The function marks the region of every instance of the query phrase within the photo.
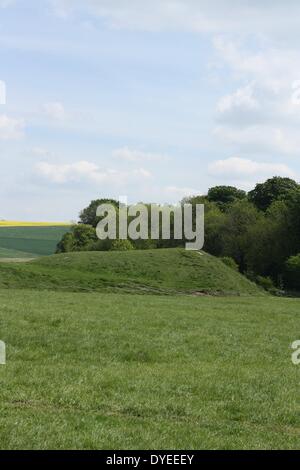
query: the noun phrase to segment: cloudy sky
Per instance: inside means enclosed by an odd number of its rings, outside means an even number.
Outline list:
[[[84,0],[0,0],[0,103],[1,207],[0,218],[23,220],[44,220],[55,221],[76,219],[79,211],[93,198],[127,196],[129,201],[176,202],[186,195],[206,192],[209,187],[219,184],[231,184],[246,189],[274,174],[300,179],[300,131],[300,2],[296,0]],[[7,84],[5,105],[3,84]]]

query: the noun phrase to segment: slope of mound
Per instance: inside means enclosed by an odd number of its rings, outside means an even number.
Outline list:
[[[225,265],[218,259],[205,253],[189,252],[182,249],[163,249],[154,250],[119,252],[84,252],[60,254],[42,258],[21,264],[0,264],[0,287],[29,288],[76,291],[122,290],[126,292],[155,293],[186,293],[198,295],[205,294],[231,294],[235,295],[260,294],[261,290],[254,284],[241,275]]]

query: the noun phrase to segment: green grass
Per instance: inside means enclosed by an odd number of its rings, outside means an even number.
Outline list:
[[[25,227],[19,226],[21,227],[0,227],[0,258],[20,258],[49,255],[55,253],[57,244],[61,239],[64,233],[70,229],[66,226]]]
[[[291,343],[298,338],[300,300],[271,297],[263,293],[259,288],[212,256],[178,249],[148,251],[71,253],[39,258],[25,263],[0,263],[0,337],[7,345],[7,364],[0,367],[0,449],[297,449],[300,441],[300,419],[299,396],[300,368],[291,363]]]
[[[0,449],[269,449],[299,449],[300,434],[299,395],[300,367],[292,365],[290,344],[298,337],[300,300],[269,297],[198,297],[184,296],[122,295],[110,293],[77,293],[5,289],[0,291],[0,337],[7,344],[7,365],[0,367]]]
[[[2,259],[6,259],[6,260],[10,259],[15,260],[13,259],[17,259],[24,258],[22,259],[38,257],[38,255],[36,254],[20,251],[12,249],[2,248],[0,246],[0,262]]]
[[[171,294],[178,293],[204,294],[265,295],[258,287],[232,269],[226,266],[219,260],[205,253],[189,252],[183,249],[164,249],[162,250],[154,250],[119,252],[91,252],[69,253],[42,258],[23,264],[0,264],[0,287],[21,288],[33,288],[72,291],[122,291],[120,292]]]

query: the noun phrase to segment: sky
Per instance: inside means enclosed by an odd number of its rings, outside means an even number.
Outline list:
[[[79,0],[0,0],[0,109],[1,203],[0,220],[61,221],[77,220],[78,214],[93,198],[127,196],[130,202],[149,202],[174,203],[189,195],[206,193],[210,187],[221,184],[232,185],[247,190],[275,175],[287,176],[300,181],[300,27],[300,2],[296,0]]]

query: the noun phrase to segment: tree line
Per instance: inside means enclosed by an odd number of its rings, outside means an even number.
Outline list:
[[[195,208],[197,204],[204,204],[205,210],[205,238],[204,251],[221,258],[228,264],[267,289],[280,291],[293,290],[300,290],[300,185],[290,178],[274,177],[262,183],[257,184],[253,190],[247,193],[240,189],[230,186],[217,186],[210,189],[207,194],[184,198],[180,204],[189,203]],[[171,240],[165,240],[161,238],[157,240],[99,240],[96,235],[96,229],[99,219],[96,215],[97,206],[104,203],[112,203],[118,211],[120,202],[110,199],[98,199],[91,202],[80,214],[79,224],[73,226],[70,232],[66,233],[58,245],[57,252],[79,251],[171,248],[185,245],[185,240],[176,240],[172,235],[172,217],[171,220]]]

